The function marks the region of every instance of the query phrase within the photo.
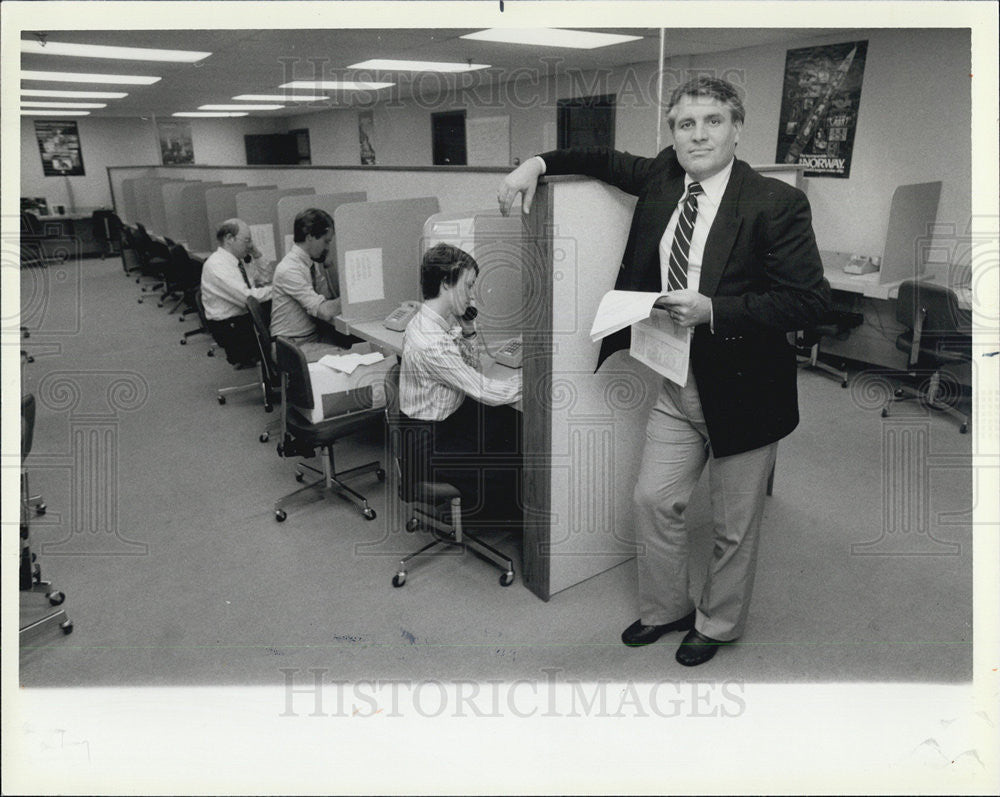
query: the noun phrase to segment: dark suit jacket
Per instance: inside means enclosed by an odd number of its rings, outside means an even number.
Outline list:
[[[715,457],[745,452],[775,442],[792,431],[798,423],[795,351],[787,342],[786,333],[816,324],[829,307],[830,294],[812,229],[810,207],[803,192],[779,180],[762,176],[737,159],[705,246],[698,292],[713,299],[714,334],[707,323],[694,328],[690,359]],[[605,148],[579,148],[543,153],[547,175],[580,174],[594,177],[638,197],[615,288],[622,290],[661,291],[658,245],[684,189],[684,173],[671,146],[654,158],[639,157]],[[616,350],[629,347],[629,329],[604,339],[598,365]]]

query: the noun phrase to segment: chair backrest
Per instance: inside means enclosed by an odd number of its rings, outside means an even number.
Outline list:
[[[277,370],[286,377],[284,382],[287,400],[294,406],[311,411],[315,406],[307,359],[299,347],[283,336],[279,336],[275,339],[277,366]]]
[[[911,329],[916,329],[918,322],[922,317],[922,335],[924,339],[963,337],[971,335],[971,313],[964,311],[959,307],[956,293],[949,288],[924,281],[906,280],[900,284],[896,306],[896,318],[899,323]]]
[[[196,309],[201,325],[207,329],[211,330],[209,326],[205,311],[200,287],[194,292],[194,300]],[[221,346],[222,344],[216,337],[214,333],[211,334],[214,340]]]
[[[270,312],[254,296],[248,296],[246,302],[251,318],[258,346],[260,357],[264,367],[264,377],[269,389],[274,389],[278,384],[279,378],[276,364],[272,352],[272,340],[269,327],[270,321]]]
[[[92,217],[92,223],[95,238],[106,243],[113,241],[118,239],[122,225],[120,219],[113,211],[105,209],[98,209],[93,212]]]
[[[33,431],[35,422],[36,408],[36,402],[33,394],[29,393],[22,396],[21,403],[21,457],[23,461],[31,452],[33,440]]]

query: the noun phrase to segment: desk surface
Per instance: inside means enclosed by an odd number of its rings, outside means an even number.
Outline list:
[[[880,274],[878,271],[861,275],[846,274],[842,269],[850,257],[850,254],[831,251],[820,251],[824,269],[824,275],[833,289],[862,295],[868,298],[885,300],[896,299],[901,281],[879,283]],[[958,287],[954,289],[958,297],[959,307],[964,310],[972,309],[972,291],[967,287]],[[919,279],[937,283],[936,274],[926,273]]]

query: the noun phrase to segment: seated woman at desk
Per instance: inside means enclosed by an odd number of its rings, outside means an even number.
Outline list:
[[[520,447],[519,413],[508,405],[521,399],[523,381],[519,370],[508,379],[488,378],[481,369],[479,343],[474,323],[465,317],[472,303],[471,292],[480,269],[473,257],[449,244],[439,244],[426,252],[421,265],[421,288],[424,301],[404,332],[400,378],[400,409],[407,427],[417,427],[413,446],[404,452],[405,478],[417,481],[438,481],[451,483],[462,495],[463,515],[484,517],[483,511],[504,507],[508,516],[517,508],[517,460]]]

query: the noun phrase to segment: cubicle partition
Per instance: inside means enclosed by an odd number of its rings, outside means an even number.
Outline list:
[[[166,180],[155,186],[151,192],[149,201],[150,219],[148,229],[164,237],[175,238],[170,233],[167,218],[167,188],[186,185],[189,181],[182,180]]]
[[[251,188],[247,185],[240,183],[217,186],[206,191],[206,220],[214,246],[214,234],[222,222],[236,216],[236,195]]]
[[[206,211],[205,192],[210,188],[222,185],[218,182],[186,181],[167,184],[163,189],[166,214],[167,236],[182,244],[190,251],[206,252],[214,248],[214,242],[210,241]]]
[[[268,266],[274,266],[284,253],[280,241],[275,221],[278,201],[283,197],[288,196],[315,195],[315,188],[276,189],[265,190],[249,189],[236,195],[236,216],[246,222],[250,227],[252,238]]]

